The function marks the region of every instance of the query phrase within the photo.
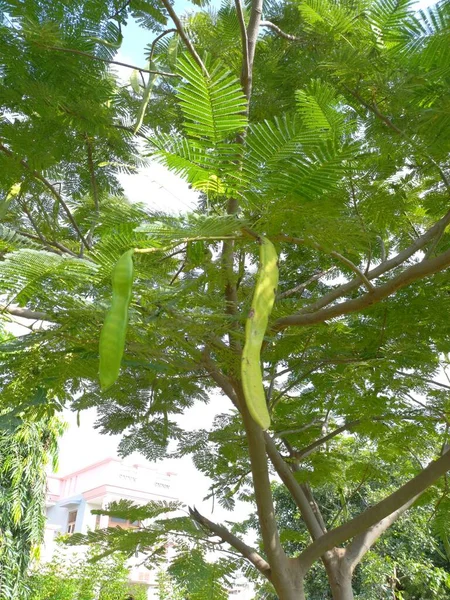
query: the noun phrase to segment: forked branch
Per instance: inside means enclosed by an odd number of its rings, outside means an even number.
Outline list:
[[[140,67],[119,61],[108,59],[91,54],[87,52],[83,51],[77,49],[53,46],[47,46],[40,44],[36,44],[43,48],[54,51],[75,54],[79,55],[94,61],[98,61],[119,66],[138,71],[142,73],[155,74],[162,76],[171,77],[178,77],[178,74],[162,71],[156,70],[152,70]]]
[[[388,297],[400,289],[416,281],[443,270],[450,266],[450,249],[437,257],[412,265],[384,284],[377,287],[372,291],[357,298],[346,301],[330,307],[324,308],[320,310],[312,311],[312,306],[308,307],[302,312],[278,319],[274,324],[273,329],[273,333],[278,332],[283,330],[290,326],[307,326],[324,322],[333,318],[360,311]],[[341,286],[341,292],[345,286]],[[359,281],[355,286],[358,287]]]
[[[216,536],[234,548],[246,559],[258,569],[267,579],[271,580],[271,573],[270,566],[265,559],[258,554],[255,549],[252,548],[231,532],[225,527],[210,520],[202,515],[194,508],[189,508],[189,513],[192,519],[207,530],[207,531]]]
[[[396,256],[384,261],[376,267],[364,274],[368,280],[373,280],[401,265],[417,252],[421,250],[438,235],[439,235],[443,228],[450,224],[450,209],[444,216],[418,238],[408,247],[401,251]],[[352,292],[360,287],[362,283],[359,276],[331,291],[297,313],[299,315],[306,313],[313,313],[327,306],[336,300]],[[299,244],[304,244],[304,239],[284,235],[280,235],[276,239]]]
[[[383,500],[369,508],[341,526],[331,530],[313,542],[307,549],[302,552],[298,558],[302,568],[308,568],[321,556],[327,551],[347,541],[367,532],[377,524],[391,515],[406,505],[411,503],[450,469],[450,451],[447,451],[444,455],[431,463],[416,476]]]

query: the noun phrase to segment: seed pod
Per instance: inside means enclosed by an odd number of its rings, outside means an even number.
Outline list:
[[[131,297],[133,278],[133,262],[132,257],[134,250],[132,249],[123,254],[119,259],[113,271],[112,280],[113,293],[111,306],[107,314],[101,331],[99,348],[100,360],[99,374],[101,389],[105,390],[115,383],[118,377],[124,349],[128,320],[128,309]]]
[[[263,429],[268,429],[270,425],[270,417],[267,407],[263,384],[260,357],[261,348],[274,302],[278,283],[278,257],[274,246],[266,237],[260,237],[260,263],[250,312],[246,322],[245,333],[245,343],[242,355],[241,368],[241,375],[244,394],[247,406],[252,417]]]

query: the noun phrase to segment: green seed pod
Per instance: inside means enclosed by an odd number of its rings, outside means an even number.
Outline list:
[[[267,407],[263,383],[260,356],[261,349],[271,312],[274,304],[279,275],[278,268],[278,257],[274,246],[267,238],[261,237],[260,242],[260,263],[250,312],[245,326],[245,343],[242,355],[241,374],[244,394],[247,406],[252,417],[263,429],[268,429],[270,425],[270,417]]]
[[[118,377],[124,349],[128,320],[128,309],[131,298],[133,279],[133,262],[132,257],[135,250],[129,250],[120,257],[113,271],[112,280],[113,293],[111,306],[107,314],[101,331],[99,348],[100,360],[99,374],[101,389],[105,390],[115,383]]]

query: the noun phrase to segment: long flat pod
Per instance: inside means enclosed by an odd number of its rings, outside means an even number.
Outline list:
[[[266,237],[260,237],[260,261],[255,288],[250,311],[245,328],[245,343],[242,355],[241,368],[241,375],[244,394],[247,406],[252,417],[263,429],[268,429],[270,425],[270,417],[267,406],[263,383],[260,359],[261,348],[271,312],[274,304],[279,275],[278,266],[278,257],[274,246]]]
[[[118,378],[125,345],[125,341],[128,322],[128,310],[131,298],[133,279],[133,257],[134,249],[124,253],[117,262],[113,271],[112,278],[113,293],[111,306],[106,316],[100,335],[99,351],[100,357],[99,375],[101,388],[105,390],[115,383]]]

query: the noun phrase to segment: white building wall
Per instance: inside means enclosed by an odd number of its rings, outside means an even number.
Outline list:
[[[53,476],[48,477],[47,510],[47,524],[42,559],[50,560],[56,547],[55,540],[58,534],[67,532],[69,511],[77,510],[75,532],[87,533],[89,529],[95,529],[98,517],[91,511],[101,508],[105,508],[112,502],[127,498],[138,504],[143,504],[152,499],[159,500],[174,500],[173,487],[173,474],[161,472],[154,468],[141,465],[131,465],[116,459],[108,459],[99,463],[60,478]],[[148,599],[156,598],[155,574],[148,571],[145,567],[136,565],[143,557],[130,561],[130,582],[148,585]],[[101,515],[98,524],[100,528],[108,528],[109,520],[108,515]],[[67,548],[67,554],[83,551],[83,547]]]

